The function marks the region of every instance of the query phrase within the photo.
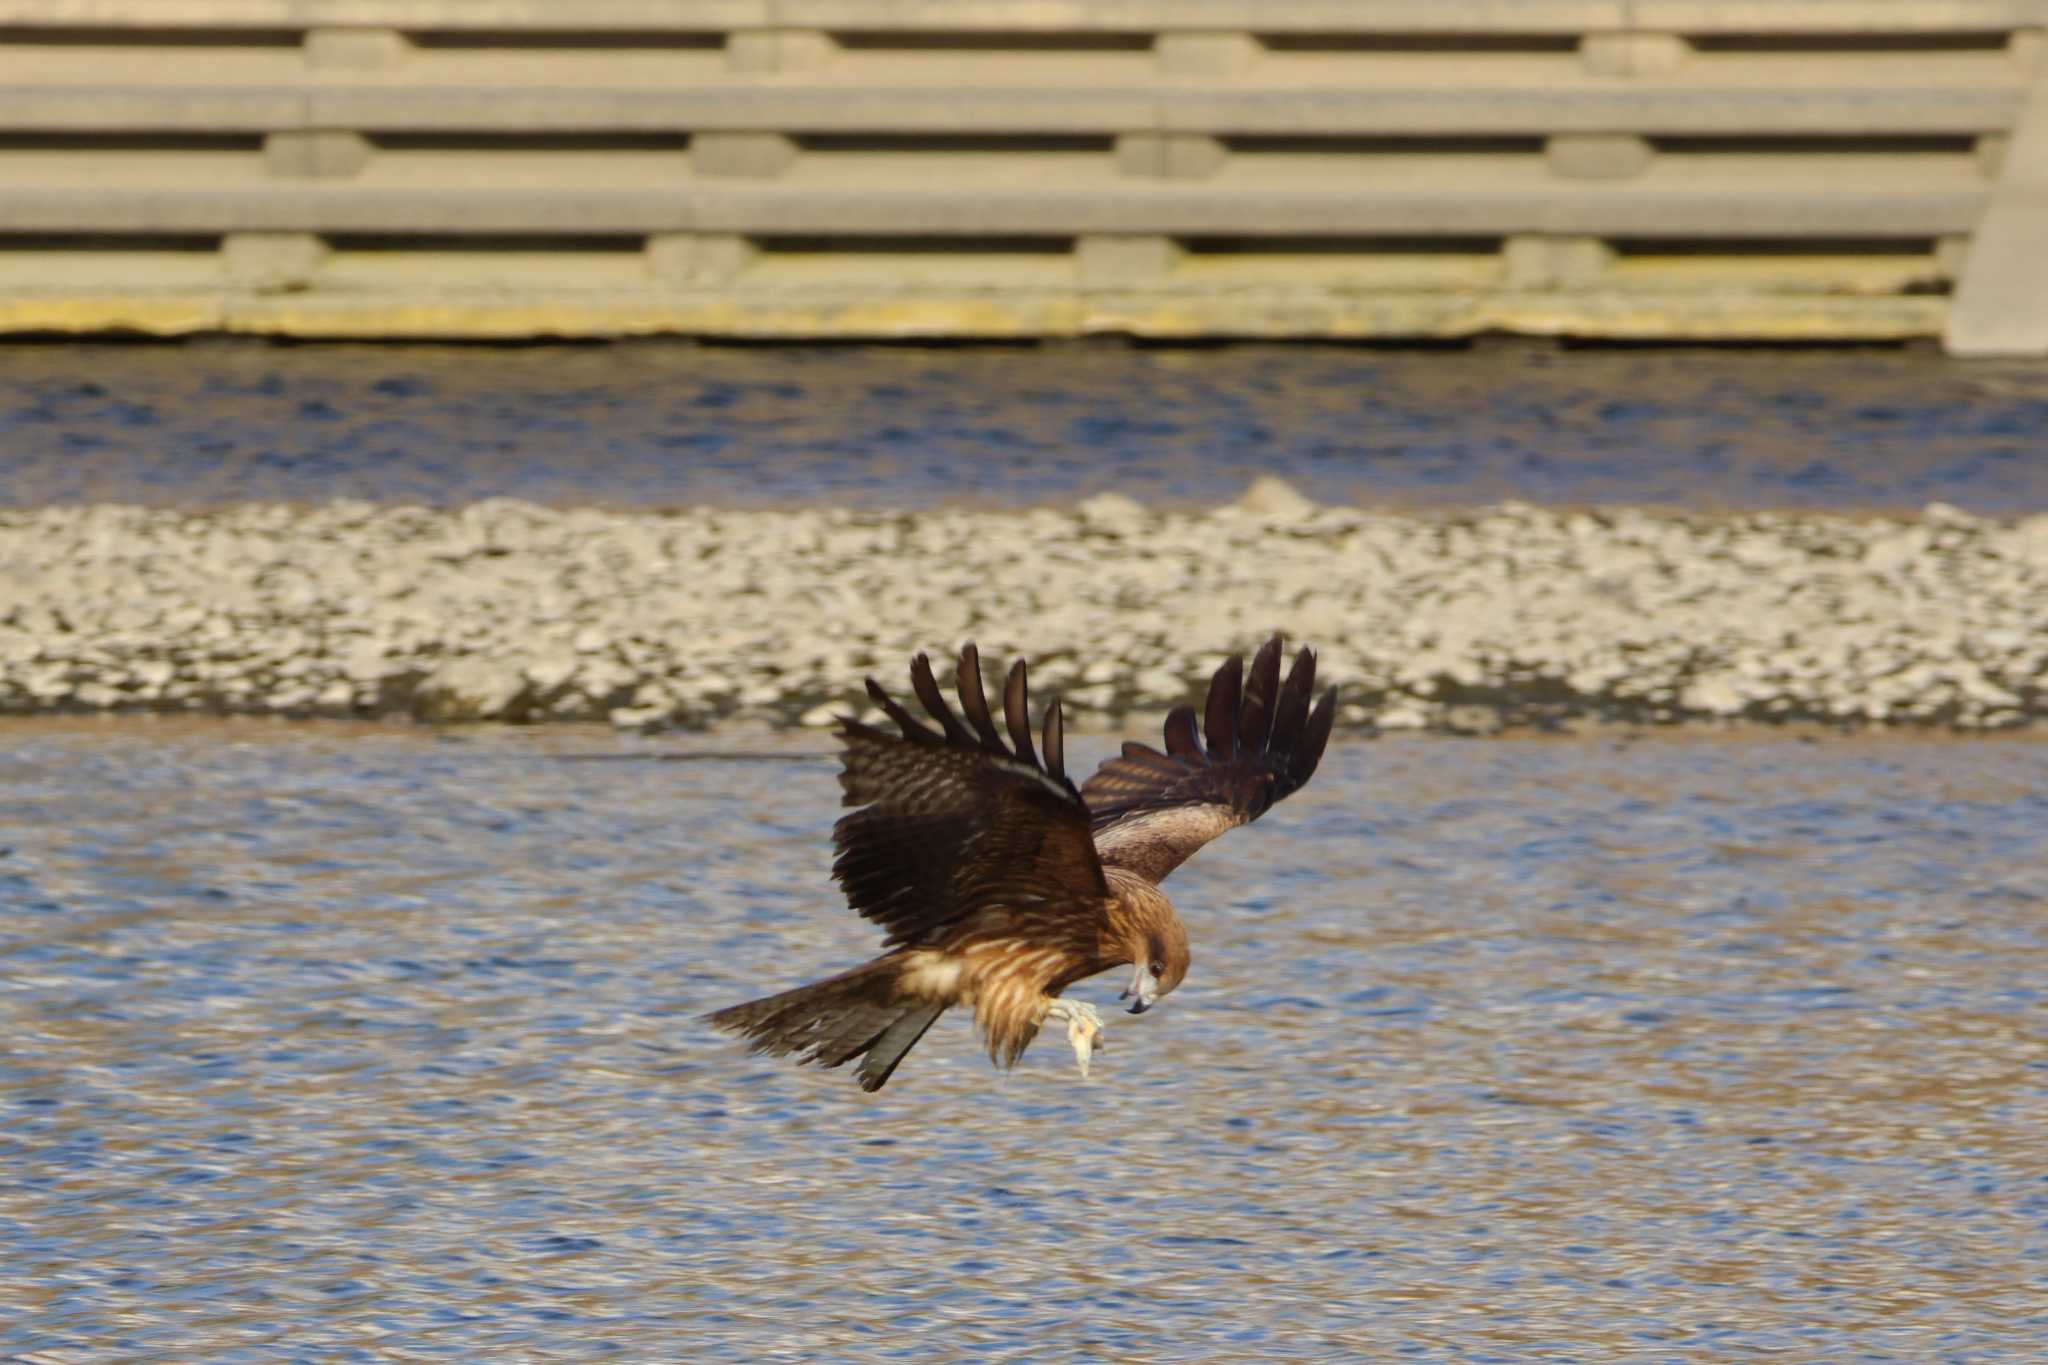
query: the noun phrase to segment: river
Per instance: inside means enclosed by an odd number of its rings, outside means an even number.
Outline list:
[[[961,1017],[943,1019],[884,1091],[754,1058],[696,1020],[701,1011],[840,969],[874,945],[826,879],[838,790],[818,736],[618,737],[577,727],[490,731],[253,722],[18,720],[0,724],[0,1357],[40,1361],[519,1360],[2039,1361],[2048,1342],[2048,1027],[2048,749],[2038,740],[1692,732],[1482,740],[1340,738],[1309,788],[1201,854],[1168,883],[1193,932],[1188,984],[1142,1020],[1113,1012],[1114,979],[1079,986],[1109,1017],[1109,1047],[1084,1085],[1059,1039],[1042,1040],[1012,1075],[992,1070]]]

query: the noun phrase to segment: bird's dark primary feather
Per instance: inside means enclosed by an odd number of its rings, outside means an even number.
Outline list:
[[[1126,743],[1120,756],[1104,763],[1082,788],[1104,864],[1125,867],[1158,882],[1201,846],[1229,828],[1251,821],[1310,780],[1328,743],[1335,716],[1335,691],[1327,690],[1311,709],[1316,670],[1313,653],[1300,649],[1283,683],[1279,671],[1282,643],[1277,635],[1258,650],[1247,677],[1242,657],[1232,656],[1214,674],[1203,710],[1203,737],[1196,736],[1194,708],[1178,707],[1165,720],[1165,753],[1138,743]]]
[[[943,742],[940,736],[923,725],[905,708],[895,701],[870,677],[866,682],[866,689],[869,696],[899,728],[906,740],[929,745]]]
[[[960,722],[946,702],[932,672],[928,656],[921,652],[914,659],[911,666],[911,676],[914,693],[930,715],[939,722],[948,741],[955,744],[970,744],[974,741],[968,730]],[[871,678],[869,684],[871,695],[883,691]]]
[[[1217,671],[1213,677],[1207,696],[1204,717],[1204,732],[1210,758],[1214,760],[1230,760],[1236,756],[1237,721],[1242,699],[1242,656],[1232,655]]]
[[[1049,773],[1062,781],[1067,781],[1063,751],[1063,714],[1059,700],[1056,696],[1045,712],[1042,729],[1042,746],[1044,754],[1044,765]]]
[[[956,672],[956,692],[969,723],[981,740],[983,747],[995,752],[1003,752],[1003,746],[992,721],[982,681],[976,647],[971,642],[962,649]]]
[[[995,905],[1049,915],[1096,915],[1108,889],[1094,848],[1087,809],[1070,780],[1039,765],[1025,724],[1017,755],[1000,741],[982,691],[977,656],[971,644],[964,651],[955,689],[973,732],[952,718],[926,667],[912,666],[912,686],[945,733],[934,733],[870,681],[870,694],[901,730],[901,737],[853,720],[842,720],[844,804],[854,808],[835,825],[835,875],[854,909],[886,930],[888,946],[916,945],[948,925]],[[1021,665],[1011,672],[1004,707],[1013,732],[1028,698]]]
[[[1028,708],[1028,685],[1025,662],[1021,658],[1014,663],[1006,681],[1004,696],[1005,719],[1016,757],[1038,767],[1037,757],[1034,752]]]
[[[1257,652],[1250,667],[1249,680],[1244,694],[1236,733],[1238,754],[1264,752],[1269,742],[1278,688],[1281,640],[1276,636],[1267,641]]]

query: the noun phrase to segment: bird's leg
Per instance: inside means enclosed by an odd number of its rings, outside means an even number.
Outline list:
[[[1046,1003],[1046,1019],[1064,1019],[1068,1024],[1068,1039],[1074,1051],[1079,1070],[1084,1080],[1088,1077],[1092,1054],[1104,1047],[1100,1037],[1104,1023],[1094,1007],[1084,1002],[1051,997]]]

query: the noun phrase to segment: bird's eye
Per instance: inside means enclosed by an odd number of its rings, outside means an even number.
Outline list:
[[[1155,960],[1149,964],[1149,969],[1152,975],[1156,977],[1164,976],[1165,967],[1162,962]]]

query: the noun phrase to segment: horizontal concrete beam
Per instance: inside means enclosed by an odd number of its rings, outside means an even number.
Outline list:
[[[328,338],[501,338],[670,334],[768,338],[944,336],[974,338],[1126,334],[1156,338],[1243,337],[1397,338],[1470,336],[1490,332],[1661,340],[1894,340],[1938,335],[1947,300],[1927,295],[1870,298],[1753,294],[1730,290],[1673,294],[1495,291],[1348,294],[1311,290],[1239,290],[1205,295],[1077,289],[1014,294],[914,289],[888,280],[866,289],[817,291],[714,288],[571,292],[498,290],[460,295],[349,292],[126,294],[114,291],[0,295],[0,333],[89,333],[115,330],[160,335],[222,332]]]
[[[301,130],[456,132],[728,131],[801,133],[1174,133],[1426,136],[1598,133],[1646,135],[1973,135],[2006,132],[2018,118],[2026,86],[2016,64],[2007,79],[1972,85],[1776,88],[1673,80],[1611,87],[1564,82],[1549,87],[1429,86],[1357,88],[1197,84],[1108,88],[864,85],[822,81],[800,86],[734,80],[681,88],[580,88],[558,84],[431,87],[385,83],[234,87],[214,83],[0,86],[0,126],[14,132],[275,132]]]
[[[1853,34],[1959,32],[1983,32],[2040,25],[2048,20],[2048,5],[2041,0],[1880,0],[1716,0],[1634,0],[1627,7],[1631,27],[1645,30],[1696,33],[1770,33]]]
[[[1988,191],[1807,187],[1769,188],[1693,175],[1679,187],[1651,189],[1638,183],[1536,182],[1520,187],[1417,189],[1383,185],[1252,192],[1179,182],[1125,182],[1117,188],[956,193],[946,188],[813,188],[774,184],[575,191],[386,188],[358,183],[285,182],[230,189],[14,185],[0,200],[0,232],[186,233],[245,231],[615,234],[695,231],[779,234],[1058,236],[1103,233],[1245,236],[1385,235],[1496,235],[1521,232],[1650,237],[1892,238],[1970,232]]]
[[[688,0],[426,0],[0,0],[0,27],[286,29],[314,26],[399,28],[408,30],[613,31],[705,31],[781,27],[853,31],[1122,32],[1240,30],[1264,32],[1563,33],[1634,29],[1710,32],[1897,33],[1992,30],[2048,24],[2048,0],[1659,0],[1122,0],[1112,5],[1093,0]]]
[[[460,239],[385,240],[369,245],[315,236],[304,271],[308,287],[398,291],[425,297],[457,297],[480,290],[583,295],[645,286],[650,274],[672,285],[744,280],[750,290],[859,291],[886,287],[960,289],[1007,297],[1072,286],[1134,244],[1152,253],[1152,268],[1123,274],[1112,264],[1106,287],[1181,295],[1274,290],[1351,295],[1571,287],[1652,294],[1699,293],[1884,296],[1928,295],[1927,283],[1953,277],[1960,260],[1950,248],[1966,238],[1942,238],[1933,251],[1906,242],[1884,251],[1751,252],[1738,243],[1721,252],[1702,251],[1695,242],[1664,255],[1638,244],[1623,257],[1601,238],[1510,234],[1497,248],[1449,240],[1436,251],[1361,241],[1341,251],[1302,252],[1288,240],[1209,251],[1204,244],[1143,236],[1081,237],[1029,252],[978,249],[971,241],[945,253],[837,249],[830,239],[799,250],[764,250],[742,235],[667,233],[597,244],[573,241],[557,251],[531,242],[519,250],[465,250]],[[237,255],[259,251],[244,233],[177,247],[158,241],[78,243],[67,250],[44,241],[17,247],[0,238],[0,296],[106,290],[152,295],[217,286]]]

